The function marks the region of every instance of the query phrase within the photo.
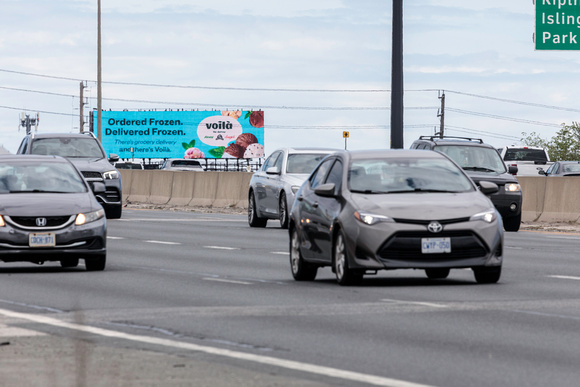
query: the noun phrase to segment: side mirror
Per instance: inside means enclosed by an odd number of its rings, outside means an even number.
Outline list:
[[[486,181],[480,181],[479,183],[479,187],[480,191],[486,195],[489,195],[498,192],[499,188],[498,185],[492,182]]]
[[[106,188],[104,183],[100,182],[93,182],[89,183],[94,194],[103,194],[106,192]]]
[[[335,193],[335,184],[333,183],[328,183],[319,186],[315,188],[314,192],[316,193],[314,194],[324,197],[332,197],[336,196]]]
[[[278,168],[276,167],[270,167],[266,169],[266,174],[272,175],[276,175],[280,174],[280,172]]]
[[[119,156],[116,154],[113,153],[109,154],[109,161],[111,162],[115,162],[119,161]]]
[[[515,165],[510,165],[508,168],[508,172],[513,175],[517,175],[518,171],[518,167]]]
[[[547,174],[542,168],[538,168],[538,174],[540,175],[547,176]]]

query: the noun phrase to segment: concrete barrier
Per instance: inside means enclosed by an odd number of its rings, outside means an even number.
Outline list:
[[[149,203],[154,204],[167,204],[172,196],[174,173],[173,171],[154,170],[150,171],[151,175],[151,181],[150,194],[148,200]]]
[[[245,178],[245,173],[239,172],[223,172],[218,174],[218,180],[215,201],[211,204],[216,207],[242,207],[247,206],[247,194],[249,185]]]
[[[522,221],[527,222],[533,222],[538,220],[543,211],[544,207],[547,179],[546,177],[536,176],[538,177],[519,177],[518,180],[522,188],[523,199],[522,208]]]
[[[194,186],[196,177],[202,173],[200,172],[186,172],[182,173],[173,173],[172,194],[170,199],[167,205],[178,206],[188,206],[193,198]]]
[[[152,171],[144,170],[132,170],[132,177],[129,189],[127,200],[129,202],[148,203],[149,196],[151,191]]]
[[[184,171],[134,170],[120,170],[123,186],[123,198],[125,202],[154,204],[163,204],[179,206],[232,207],[247,208],[247,193],[252,174],[247,172],[206,172]],[[558,177],[526,176],[517,178],[522,188],[523,197],[522,210],[522,221],[527,222],[571,222],[580,223],[580,200],[576,200],[580,193],[580,177]]]
[[[541,222],[578,222],[580,215],[580,201],[577,200],[580,184],[580,180],[576,177],[553,177],[547,178],[545,197],[543,210],[538,220]]]
[[[216,198],[218,185],[219,175],[226,172],[215,172],[193,172],[198,174],[195,179],[195,184],[194,182],[192,199],[189,204],[191,206],[212,206]],[[184,172],[187,173],[193,173],[191,172]]]

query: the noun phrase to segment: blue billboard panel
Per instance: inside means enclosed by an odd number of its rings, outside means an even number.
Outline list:
[[[264,111],[240,111],[165,111],[161,112],[147,111],[102,111],[102,144],[108,154],[115,153],[121,158],[254,158],[264,157]],[[93,111],[93,132],[97,133],[97,112]]]

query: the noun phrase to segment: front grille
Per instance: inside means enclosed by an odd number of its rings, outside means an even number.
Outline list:
[[[431,262],[455,260],[484,257],[488,254],[488,250],[485,245],[475,234],[470,231],[445,231],[435,234],[426,231],[424,232],[399,232],[395,234],[384,243],[378,251],[378,255],[381,259],[388,260],[402,260],[410,262]],[[439,238],[442,237],[447,237],[451,238],[451,252],[438,254],[423,254],[421,251],[421,238]]]
[[[410,219],[398,218],[394,218],[395,222],[400,223],[412,224],[425,225],[429,225],[432,221],[436,221],[440,223],[442,225],[465,222],[469,221],[470,217],[463,217],[461,218],[457,218],[441,220],[424,220]]]
[[[31,217],[24,217],[20,216],[10,217],[6,217],[9,222],[15,226],[25,229],[33,229],[37,230],[50,229],[54,229],[63,227],[71,223],[74,218],[74,215],[67,216],[53,216],[41,217],[37,216]],[[37,219],[46,219],[46,224],[39,226],[37,223]]]
[[[102,174],[100,172],[96,171],[83,171],[81,172],[84,177],[90,179],[96,179],[103,180]]]

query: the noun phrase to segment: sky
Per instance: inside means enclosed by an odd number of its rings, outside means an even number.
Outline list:
[[[280,147],[330,147],[342,149],[379,149],[391,147],[391,119],[392,1],[366,0],[244,0],[101,0],[102,56],[102,106],[104,110],[142,109],[265,110],[264,142],[266,155]],[[534,133],[548,140],[563,126],[580,120],[580,87],[575,86],[580,77],[580,51],[543,51],[534,49],[535,8],[532,0],[403,0],[404,148],[408,148],[418,136],[433,134],[440,129],[441,96],[445,95],[444,128],[445,135],[480,138],[496,147],[521,143],[523,136]],[[80,84],[85,85],[85,122],[90,111],[97,108],[97,0],[0,0],[0,144],[14,154],[26,130],[19,123],[22,112],[34,118],[39,113],[38,132],[78,132],[80,125]],[[348,140],[343,138],[343,131],[349,131]]]

